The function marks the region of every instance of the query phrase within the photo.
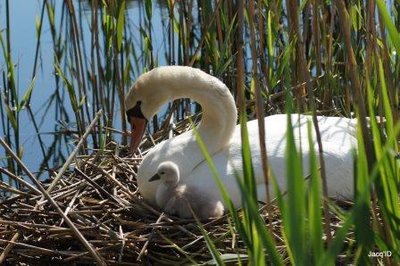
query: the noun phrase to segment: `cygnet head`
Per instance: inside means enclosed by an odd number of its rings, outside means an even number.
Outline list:
[[[179,170],[178,166],[174,163],[170,161],[165,161],[167,162],[163,162],[158,166],[156,174],[149,179],[149,182],[154,182],[152,181],[160,180],[170,187],[174,187],[178,184],[180,179]]]

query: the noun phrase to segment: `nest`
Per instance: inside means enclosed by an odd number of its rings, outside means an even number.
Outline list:
[[[47,198],[31,190],[4,200],[0,205],[0,261],[5,264],[20,265],[66,264],[87,265],[98,264],[121,265],[150,264],[188,264],[212,262],[212,256],[207,247],[204,232],[211,238],[219,252],[237,261],[239,254],[243,254],[245,260],[246,248],[236,232],[228,215],[218,219],[206,221],[201,225],[194,220],[184,220],[166,215],[145,202],[138,192],[136,180],[136,171],[142,157],[134,158],[128,155],[126,148],[121,148],[115,143],[111,141],[104,150],[95,151],[90,155],[75,157],[74,161],[58,180],[47,180],[40,183],[49,192]],[[275,237],[276,244],[285,258],[284,242],[281,238],[281,221],[277,207],[269,206],[267,214],[266,207],[261,205],[260,212]],[[150,140],[153,144],[158,141]],[[55,207],[54,202],[59,208]],[[65,216],[61,215],[60,210]]]

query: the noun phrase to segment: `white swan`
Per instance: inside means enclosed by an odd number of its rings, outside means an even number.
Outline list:
[[[211,195],[206,191],[201,191],[194,187],[187,186],[186,184],[179,184],[180,179],[179,168],[175,163],[168,161],[161,163],[157,169],[157,173],[148,182],[153,182],[159,179],[161,182],[158,186],[156,193],[156,202],[159,207],[169,214],[176,215],[182,218],[193,218],[192,210],[196,215],[198,219],[203,220],[211,218],[218,218],[222,216],[224,212],[224,207],[222,203],[215,195]]]
[[[131,151],[135,151],[139,145],[143,135],[147,121],[155,114],[164,103],[180,98],[190,98],[202,105],[203,115],[198,130],[219,171],[220,177],[230,195],[235,206],[241,207],[241,197],[234,175],[234,169],[238,170],[242,169],[240,126],[236,126],[237,113],[234,100],[229,90],[224,83],[212,76],[198,69],[180,66],[167,66],[154,69],[140,76],[128,93],[125,100],[127,115],[132,127]],[[163,141],[154,147],[144,158],[138,170],[137,178],[139,189],[143,197],[151,203],[155,203],[155,196],[159,182],[147,182],[155,174],[161,162],[170,161],[178,165],[182,183],[198,188],[211,194],[220,196],[219,190],[215,183],[191,130],[171,139]],[[321,117],[317,117],[322,139],[326,168],[328,191],[328,196],[350,198],[353,194],[353,166],[352,149],[356,146],[355,129],[356,121],[351,119],[335,117]],[[285,166],[285,156],[287,115],[274,115],[265,118],[267,155],[269,166],[276,178],[280,189],[285,190],[286,171]],[[265,201],[266,190],[264,178],[262,171],[258,133],[258,124],[256,120],[248,122],[251,150],[259,200]],[[292,122],[295,126],[295,137],[302,150],[304,167],[304,176],[308,175],[308,165],[309,149],[307,137],[307,121],[311,118],[304,115],[291,115]]]

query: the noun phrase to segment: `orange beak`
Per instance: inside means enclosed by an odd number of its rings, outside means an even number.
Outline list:
[[[141,141],[144,134],[147,123],[147,120],[144,118],[140,118],[132,116],[130,117],[129,117],[131,125],[131,135],[130,152],[132,153],[136,152],[137,149]]]

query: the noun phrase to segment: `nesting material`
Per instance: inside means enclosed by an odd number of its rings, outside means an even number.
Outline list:
[[[201,231],[194,219],[182,219],[164,214],[146,203],[137,192],[135,176],[137,167],[141,163],[141,158],[132,158],[127,153],[127,149],[119,149],[116,143],[110,143],[104,152],[96,151],[90,156],[80,156],[55,186],[50,195],[73,222],[83,236],[101,256],[107,264],[132,265],[140,263],[189,263],[193,260],[197,262],[205,262],[212,259]],[[50,203],[39,195],[25,191],[20,195],[12,196],[0,203],[0,256],[4,253],[3,263],[15,265],[43,265],[64,263],[70,265],[74,263],[95,263],[94,259]],[[232,234],[226,217],[208,221],[202,225],[221,252],[245,254],[243,243],[236,234]],[[52,180],[47,180],[40,183],[47,189]]]

